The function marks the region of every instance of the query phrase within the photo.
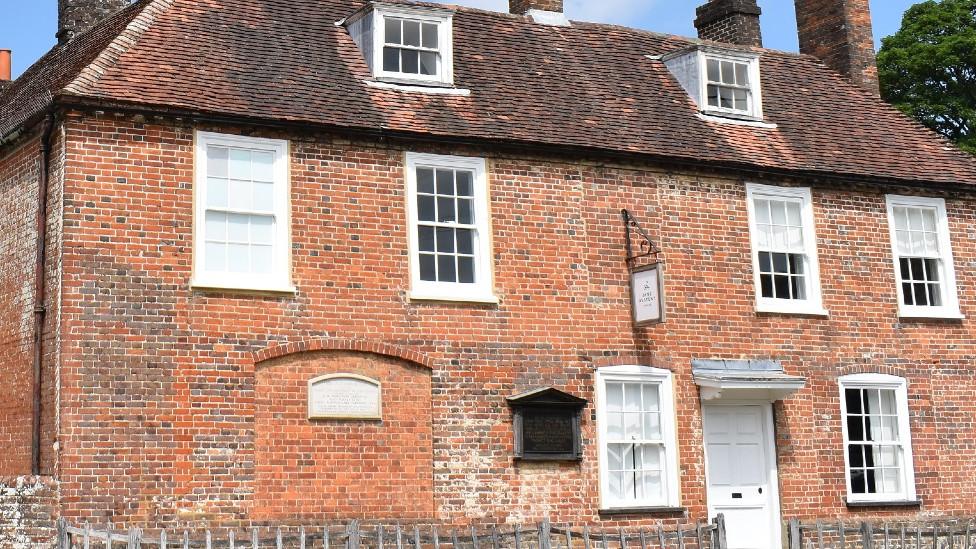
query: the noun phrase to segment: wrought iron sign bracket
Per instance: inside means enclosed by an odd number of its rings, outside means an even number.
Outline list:
[[[662,263],[659,257],[661,253],[660,249],[653,241],[639,223],[627,209],[622,209],[621,212],[625,227],[627,262],[629,268],[633,269],[637,261],[646,257],[653,257],[653,264]],[[639,239],[636,253],[634,247],[633,233],[637,233]]]

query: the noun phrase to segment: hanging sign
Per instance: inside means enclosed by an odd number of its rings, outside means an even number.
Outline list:
[[[631,273],[631,292],[632,312],[634,321],[637,326],[651,325],[664,322],[665,318],[663,270],[661,262],[634,269]]]

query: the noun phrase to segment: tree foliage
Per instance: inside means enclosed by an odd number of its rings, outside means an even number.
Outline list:
[[[976,0],[929,0],[912,6],[904,16],[901,29],[895,34],[884,39],[878,57],[879,73],[882,97],[926,126],[940,133],[970,152],[976,155]]]

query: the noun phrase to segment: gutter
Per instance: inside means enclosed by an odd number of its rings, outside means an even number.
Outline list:
[[[49,171],[51,140],[54,124],[54,114],[49,111],[43,122],[40,146],[40,159],[36,222],[36,250],[34,302],[33,379],[32,432],[31,467],[33,476],[40,475],[41,415],[42,388],[43,330],[47,311],[45,305],[46,296],[45,275],[47,224],[47,203],[49,183]]]

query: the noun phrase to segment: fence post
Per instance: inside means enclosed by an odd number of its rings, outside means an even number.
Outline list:
[[[542,522],[540,526],[540,532],[539,545],[540,549],[551,549],[551,524],[547,516]]]
[[[724,515],[725,514],[719,513],[715,519],[716,525],[715,536],[713,539],[713,546],[717,549],[727,549],[728,547],[726,527]]]
[[[69,535],[67,529],[68,524],[66,518],[60,517],[57,522],[57,539],[56,541],[58,549],[69,549],[70,545]]]
[[[802,532],[799,520],[795,518],[789,519],[788,528],[788,533],[789,549],[802,549]]]
[[[873,527],[871,523],[867,521],[863,521],[861,527],[862,549],[874,549],[873,536]]]
[[[348,536],[347,543],[347,549],[359,549],[360,545],[360,536],[359,521],[353,520],[348,524],[347,531]]]

